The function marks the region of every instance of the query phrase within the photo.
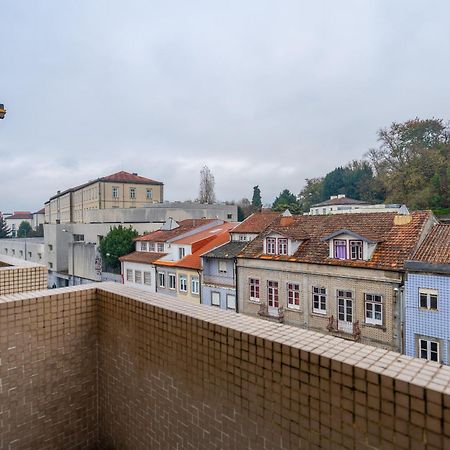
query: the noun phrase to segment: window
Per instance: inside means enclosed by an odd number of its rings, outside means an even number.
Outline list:
[[[436,311],[438,308],[438,292],[437,290],[429,289],[419,289],[419,302],[420,308]]]
[[[226,261],[218,261],[218,270],[219,274],[226,274],[227,272],[227,265]]]
[[[165,288],[165,273],[163,272],[158,272],[158,277],[159,287],[161,288]]]
[[[379,325],[383,325],[382,311],[383,313],[382,297],[381,295],[373,294],[365,294],[365,322],[369,324]]]
[[[232,217],[232,214],[228,213],[227,215],[227,219],[232,219],[233,215]]]
[[[73,234],[73,240],[76,242],[83,242],[85,239],[84,234]]]
[[[439,360],[439,342],[423,339],[419,339],[419,356],[420,358],[438,362]]]
[[[249,281],[250,296],[250,300],[257,301],[261,300],[260,299],[260,284],[259,279],[250,278]]]
[[[130,199],[136,199],[136,188],[132,187],[129,189]]]
[[[158,252],[164,252],[164,243],[158,243],[157,246]]]
[[[126,280],[130,282],[134,281],[133,280],[133,271],[131,269],[127,269],[126,272]]]
[[[226,297],[227,309],[237,310],[236,309],[236,299],[235,295],[229,294],[227,294]]]
[[[40,261],[42,258],[42,253],[38,253],[38,257]]]
[[[31,259],[32,255],[32,252],[28,252],[28,255]]]
[[[326,208],[322,208],[322,214],[326,214]]]
[[[149,246],[149,251],[151,252],[155,252],[155,243],[151,242],[147,245]]]
[[[334,240],[334,257],[338,259],[346,259],[347,255],[346,242],[345,240]]]
[[[8,254],[8,248],[4,248],[5,255],[6,254]]]
[[[169,273],[169,289],[173,289],[172,290],[176,289],[176,275],[172,273]]]
[[[135,283],[137,283],[141,284],[142,282],[142,272],[136,270],[135,273]]]
[[[284,238],[280,238],[279,240],[278,238],[278,253],[281,255],[287,255],[288,253],[288,240]]]
[[[313,308],[313,312],[319,314],[326,314],[326,288],[320,287],[313,287],[312,290]]]
[[[267,294],[269,307],[274,307],[278,308],[279,307],[278,282],[272,281],[268,281],[267,283],[268,289]]]
[[[245,235],[239,235],[239,240],[242,241],[247,241],[247,236]]]
[[[293,283],[288,283],[287,285],[288,297],[288,307],[291,308],[299,309],[300,307],[300,289],[299,284]]]
[[[185,257],[185,249],[184,247],[180,247],[179,250],[179,259],[181,259]]]
[[[23,256],[23,250],[20,250],[20,256]]]
[[[187,292],[187,277],[184,275],[180,275],[179,277],[180,287],[179,285],[179,290],[182,292]]]
[[[114,199],[118,199],[119,197],[119,188],[117,187],[112,187],[112,196]]]
[[[153,194],[152,189],[146,189],[146,197],[148,200],[152,200],[153,196]]]
[[[350,255],[352,260],[362,260],[363,258],[363,242],[361,241],[355,240],[351,240],[350,243]]]
[[[215,306],[219,306],[220,308],[220,293],[218,292],[211,292],[211,305]]]
[[[196,278],[192,277],[191,280],[191,290],[192,294],[199,294],[200,287],[199,283],[199,279],[195,277]]]
[[[266,253],[269,254],[275,254],[276,252],[276,239],[274,238],[267,238],[266,241]]]
[[[344,322],[353,322],[353,309],[352,292],[348,291],[338,290],[338,320]]]
[[[53,263],[52,262],[48,262],[48,265],[51,270],[53,267]]]
[[[149,285],[151,285],[151,273],[146,271],[144,273],[144,284]]]
[[[148,247],[148,246],[147,242],[141,242],[141,251],[147,251]]]
[[[48,245],[49,251],[53,251],[53,245],[50,244]]]

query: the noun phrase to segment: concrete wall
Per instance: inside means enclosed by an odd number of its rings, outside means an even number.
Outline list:
[[[0,431],[1,448],[50,450],[55,449],[225,449],[393,449],[425,448],[431,450],[450,448],[450,367],[288,326],[284,326],[201,305],[196,305],[112,284],[96,284],[94,288],[76,288],[5,298],[0,303],[0,351],[2,355],[0,405],[2,424]]]
[[[131,262],[123,262],[122,265],[122,269],[123,283],[127,286],[141,289],[152,293],[156,292],[155,266],[150,264],[142,264]],[[150,277],[150,284],[144,282],[144,273],[148,273]],[[140,272],[141,276],[141,282],[136,281],[136,271]],[[131,271],[131,280],[128,280],[127,271]]]
[[[46,265],[44,238],[7,238],[9,239],[0,239],[0,255],[12,257],[25,260],[39,264]]]
[[[279,306],[285,308],[284,315],[285,323],[328,333],[327,329],[328,321],[332,315],[337,320],[337,290],[351,290],[353,295],[353,322],[359,321],[362,342],[400,351],[401,347],[400,314],[400,306],[395,290],[400,288],[402,280],[401,273],[367,269],[360,269],[327,265],[306,264],[281,261],[255,260],[238,258],[238,291],[239,312],[256,316],[262,302],[267,303],[267,281],[278,281],[279,291]],[[365,324],[364,293],[383,295],[383,325]],[[327,299],[327,307],[326,314],[317,314],[312,311],[312,287],[326,287]],[[288,282],[300,284],[300,309],[288,309],[287,294],[287,286]],[[260,280],[260,302],[250,301],[249,284],[249,278],[256,278]],[[352,337],[344,333],[343,337]]]
[[[5,295],[25,292],[42,290],[47,288],[47,270],[45,266],[5,256],[0,256],[0,296]]]

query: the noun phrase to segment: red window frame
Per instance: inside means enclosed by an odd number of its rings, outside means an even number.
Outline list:
[[[289,283],[287,284],[288,294],[288,306],[295,307],[299,307],[300,305],[300,288],[299,284],[295,283]]]
[[[260,298],[260,280],[255,278],[250,278],[249,281],[249,285],[250,299],[253,300],[259,300]]]

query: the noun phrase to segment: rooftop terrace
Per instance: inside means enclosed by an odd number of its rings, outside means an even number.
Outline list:
[[[251,449],[345,448],[349,449],[398,448],[450,448],[450,367],[292,327],[268,322],[202,305],[197,305],[108,283],[0,297],[0,449],[220,449],[224,448]]]

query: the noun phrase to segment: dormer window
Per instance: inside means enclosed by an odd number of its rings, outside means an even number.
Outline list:
[[[337,259],[347,259],[347,241],[345,240],[334,240],[334,257]]]
[[[359,240],[350,240],[350,256],[352,260],[362,260],[363,258],[363,241]]]
[[[276,254],[276,238],[267,238],[266,241],[267,248],[267,252],[265,253],[273,255]]]
[[[280,238],[279,240],[278,238],[278,254],[281,255],[287,255],[288,253],[288,240],[284,238]]]

